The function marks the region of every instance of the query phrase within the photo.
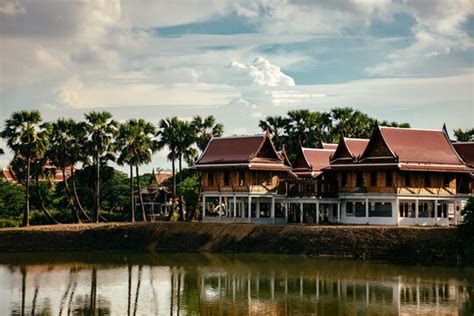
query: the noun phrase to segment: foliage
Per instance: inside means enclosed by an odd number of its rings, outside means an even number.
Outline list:
[[[459,227],[461,233],[464,238],[471,239],[474,243],[474,197],[472,196],[471,196],[468,201],[467,205],[465,207],[461,212],[461,214],[463,218],[463,222]]]
[[[305,147],[316,147],[324,143],[337,143],[341,137],[369,138],[373,130],[376,125],[408,128],[411,126],[407,123],[400,124],[396,122],[378,121],[359,111],[348,107],[343,108],[334,108],[327,112],[314,112],[307,110],[295,110],[289,111],[286,117],[278,116],[270,116],[259,122],[259,126],[263,131],[268,130],[272,135],[276,147],[280,149],[284,146],[288,154],[291,161],[294,161],[301,145]]]
[[[178,186],[178,190],[179,194],[183,196],[186,206],[189,218],[191,220],[195,212],[198,205],[199,196],[201,187],[200,182],[200,174],[195,174],[191,176],[184,179]]]
[[[472,129],[461,130],[463,129],[455,129],[454,132],[454,136],[455,136],[457,141],[461,142],[465,142],[474,141],[474,128],[470,128]]]
[[[18,217],[21,215],[24,205],[25,193],[23,187],[18,185],[12,184],[7,181],[0,180],[0,217]]]

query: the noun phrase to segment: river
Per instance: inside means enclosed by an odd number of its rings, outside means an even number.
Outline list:
[[[415,315],[472,315],[474,307],[474,269],[399,265],[330,258],[315,258],[304,256],[257,254],[207,254],[173,253],[160,254],[109,252],[0,254],[0,315],[44,314],[48,315],[89,314],[106,315],[306,315]]]

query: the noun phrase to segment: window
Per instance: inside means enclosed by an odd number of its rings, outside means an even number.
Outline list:
[[[346,187],[347,185],[347,175],[348,177],[347,173],[343,173],[345,172],[341,173],[341,187]]]
[[[411,175],[408,173],[407,172],[404,176],[405,184],[406,187],[411,187]]]
[[[358,187],[362,187],[364,184],[363,177],[363,173],[361,172],[357,172],[356,177],[356,186]]]
[[[377,173],[375,172],[371,172],[370,177],[371,175],[370,179],[372,180],[370,180],[371,186],[376,186],[377,184]]]
[[[208,186],[213,186],[214,184],[214,177],[212,172],[208,172],[207,175],[207,182]]]
[[[444,187],[449,188],[450,186],[451,178],[452,177],[448,175],[444,175]]]
[[[346,216],[354,216],[354,213],[353,202],[347,202],[346,205]]]
[[[225,172],[224,175],[224,186],[229,186],[230,184],[230,174],[229,172]]]
[[[239,186],[244,186],[245,184],[245,172],[241,171],[239,173]]]
[[[425,173],[424,178],[425,187],[429,187],[431,186],[431,182],[430,175],[429,173]]]
[[[399,207],[400,217],[405,218],[414,218],[416,217],[415,210],[416,205],[415,203],[405,202],[400,202]]]
[[[389,171],[387,172],[386,173],[386,177],[385,181],[386,187],[392,186],[393,181],[392,177],[392,173]]]

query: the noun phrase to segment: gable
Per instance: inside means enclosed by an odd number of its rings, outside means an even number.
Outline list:
[[[334,153],[331,158],[331,162],[336,161],[340,159],[345,160],[351,160],[351,162],[353,158],[352,155],[347,147],[347,145],[343,137],[341,139]]]
[[[393,161],[397,159],[392,152],[385,141],[378,127],[376,127],[370,140],[368,143],[366,148],[360,157],[360,161],[367,159],[380,159]]]
[[[311,169],[311,167],[308,163],[305,157],[304,153],[304,149],[300,147],[300,150],[297,157],[293,168],[296,169]]]
[[[273,145],[273,144],[270,137],[266,136],[264,141],[256,153],[252,158],[266,159],[275,160],[281,160],[280,156]]]

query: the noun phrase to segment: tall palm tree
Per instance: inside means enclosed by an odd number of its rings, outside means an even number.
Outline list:
[[[89,217],[82,207],[75,189],[74,172],[74,166],[80,158],[80,154],[83,150],[82,147],[85,141],[83,124],[79,124],[70,119],[61,118],[51,124],[51,146],[48,155],[52,163],[62,171],[64,192],[67,203],[71,206],[72,214],[74,219],[77,223],[81,222],[78,212],[79,209],[85,217],[90,220]],[[66,171],[67,167],[71,169],[73,192],[72,196],[69,188],[68,181],[66,177]],[[82,132],[82,137],[77,136]]]
[[[454,136],[455,136],[457,141],[461,142],[465,142],[474,141],[474,128],[470,129],[466,129],[464,132],[462,129],[458,129],[454,130]]]
[[[30,202],[30,197],[31,163],[43,157],[47,151],[49,143],[48,130],[41,125],[42,119],[41,114],[37,111],[21,111],[13,113],[11,117],[5,121],[5,127],[1,134],[3,138],[7,139],[7,144],[14,152],[16,157],[23,159],[26,163],[26,174],[25,187],[26,191],[25,200],[25,207],[23,219],[23,226],[29,226]]]
[[[192,121],[191,125],[195,130],[195,141],[198,148],[202,151],[204,151],[207,145],[212,137],[218,137],[222,136],[224,130],[222,124],[216,122],[216,119],[211,115],[204,118],[200,116],[195,116]]]
[[[135,120],[130,120],[120,126],[116,144],[120,151],[118,163],[123,165],[125,163],[130,164],[130,184],[131,212],[130,216],[133,222],[134,218],[133,177],[133,166],[135,166],[137,186],[143,221],[146,221],[146,217],[139,179],[139,166],[143,164],[150,163],[152,158],[153,153],[158,149],[158,142],[154,139],[156,132],[154,125],[141,119],[133,119]]]
[[[117,122],[112,119],[112,114],[108,112],[99,112],[93,111],[85,115],[86,122],[85,123],[87,135],[86,147],[88,153],[92,158],[92,163],[95,169],[95,181],[94,204],[94,220],[99,223],[100,195],[100,165],[106,165],[108,160],[113,160],[115,151],[114,140],[117,130]]]

